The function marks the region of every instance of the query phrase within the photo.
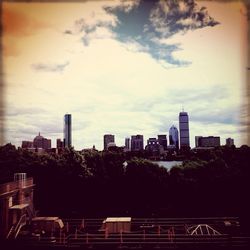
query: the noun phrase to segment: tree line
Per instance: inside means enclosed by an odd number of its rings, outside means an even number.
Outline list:
[[[23,171],[34,178],[35,187],[34,196],[35,207],[41,215],[55,215],[65,217],[77,217],[81,216],[90,217],[121,216],[146,217],[189,217],[212,216],[240,216],[249,221],[250,215],[249,195],[250,185],[250,148],[244,145],[239,148],[231,147],[219,147],[215,149],[198,152],[189,152],[181,166],[174,166],[169,170],[135,154],[119,152],[101,152],[89,150],[79,152],[71,148],[65,148],[61,154],[52,153],[40,155],[14,146],[9,144],[0,147],[0,183],[12,181],[14,173]]]

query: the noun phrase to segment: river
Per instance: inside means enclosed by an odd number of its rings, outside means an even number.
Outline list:
[[[173,166],[177,165],[181,165],[182,163],[182,161],[151,161],[154,163],[159,164],[157,165],[162,166],[168,169],[169,171]]]

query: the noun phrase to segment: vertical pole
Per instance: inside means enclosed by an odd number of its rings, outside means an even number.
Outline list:
[[[76,226],[75,235],[75,239],[77,239],[77,228]]]
[[[66,226],[66,231],[68,234],[69,230],[69,223],[67,221]]]
[[[120,243],[123,243],[123,240],[122,229],[120,231]]]
[[[172,236],[175,237],[175,234],[174,227],[172,227]]]
[[[59,241],[61,244],[61,238],[62,234],[61,236],[62,232],[62,229],[60,227],[59,237]]]
[[[145,232],[145,228],[143,231],[143,239],[145,240],[146,237]]]
[[[105,232],[105,239],[109,238],[108,237],[108,227],[106,225]]]
[[[85,225],[84,226],[85,222],[84,224],[84,219],[83,217],[80,228],[83,229]]]
[[[54,220],[52,224],[51,237],[53,237],[54,227],[54,222],[55,224]]]
[[[89,243],[88,234],[87,232],[86,234],[86,244],[88,244]]]
[[[161,233],[161,229],[159,224],[158,226],[158,235],[159,237]]]

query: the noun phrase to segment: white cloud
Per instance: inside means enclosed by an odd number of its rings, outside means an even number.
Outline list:
[[[193,146],[194,135],[221,135],[223,141],[227,137],[234,137],[240,146],[240,140],[236,124],[210,121],[202,123],[199,119],[192,120],[192,116],[210,114],[214,112],[220,114],[225,108],[238,107],[241,103],[239,86],[242,80],[240,66],[239,46],[235,37],[230,40],[230,35],[227,31],[226,23],[212,29],[208,28],[193,32],[188,32],[183,35],[179,34],[168,40],[160,40],[161,43],[173,44],[177,43],[181,44],[182,50],[175,52],[174,56],[178,59],[192,61],[191,65],[181,68],[165,68],[135,43],[124,44],[116,40],[114,34],[106,27],[98,27],[89,34],[68,35],[63,33],[75,21],[75,15],[67,16],[67,28],[65,22],[54,20],[54,25],[58,25],[59,32],[51,29],[30,37],[22,38],[20,56],[8,59],[5,63],[7,89],[6,96],[7,114],[6,118],[7,130],[7,140],[20,146],[21,140],[31,139],[40,131],[45,137],[52,138],[54,147],[56,138],[62,137],[63,117],[64,113],[71,113],[73,125],[73,144],[78,149],[95,145],[101,150],[103,146],[103,134],[111,133],[116,135],[116,141],[118,145],[124,145],[124,138],[133,134],[144,134],[144,139],[163,133],[167,133],[173,123],[178,126],[178,114],[183,104],[190,117],[190,132]],[[93,25],[101,21],[116,22],[115,18],[104,12],[97,2],[93,3],[98,9],[90,8],[91,3],[87,1],[88,7],[83,16]],[[30,66],[35,63],[49,62],[57,63],[70,62],[60,74],[48,72],[36,73]],[[217,98],[206,96],[206,91],[212,94],[218,91],[225,91],[229,97],[217,95]],[[84,46],[81,36],[86,35],[89,42],[88,46]],[[31,114],[26,112],[32,107],[37,110]],[[224,43],[225,32],[228,36],[228,44]],[[32,48],[23,45],[32,43]],[[79,10],[78,17],[82,18]]]

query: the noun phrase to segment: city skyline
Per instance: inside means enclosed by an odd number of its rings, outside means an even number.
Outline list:
[[[177,128],[173,125],[170,127],[168,135],[166,134],[157,135],[157,137],[152,137],[145,139],[147,143],[144,149],[144,140],[143,135],[131,135],[131,138],[128,137],[124,138],[125,139],[125,143],[121,145],[116,145],[115,140],[115,134],[107,134],[103,135],[103,151],[107,151],[110,146],[124,147],[124,151],[135,151],[142,150],[146,149],[148,145],[158,144],[162,146],[162,150],[166,151],[173,149],[172,146],[174,146],[175,150],[179,152],[179,149],[189,148],[191,149],[190,145],[189,130],[189,125],[188,112],[183,111],[179,113],[179,123],[180,135]],[[72,136],[71,126],[72,124],[72,114],[64,114],[64,128],[63,132],[64,136],[63,142],[60,137],[56,139],[56,147],[53,148],[74,147],[71,140]],[[218,146],[228,145],[230,146],[234,145],[234,139],[230,138],[226,138],[225,143],[226,144],[220,143],[220,136],[195,136],[195,147],[204,147],[201,145],[209,146],[210,144],[211,147],[215,145]],[[38,135],[34,138],[33,142],[25,140],[22,141],[22,148],[30,148],[28,149],[41,148],[46,149],[51,148],[51,139],[47,139],[40,135],[40,131]],[[42,140],[49,141],[49,148],[46,141],[46,146],[43,146]],[[168,144],[167,137],[169,135],[169,142]],[[130,145],[130,138],[132,143]],[[96,149],[95,145],[92,147]],[[82,147],[83,150],[87,148]]]
[[[226,138],[233,137],[237,147],[246,142],[241,122],[247,53],[247,25],[245,5],[241,2],[222,3],[213,1],[197,1],[193,7],[185,1],[180,1],[175,5],[169,1],[154,2],[138,1],[129,2],[113,1],[91,1],[80,3],[3,3],[3,52],[5,91],[5,141],[20,146],[22,140],[31,140],[39,131],[47,137],[52,139],[52,147],[55,147],[57,138],[63,138],[63,129],[62,118],[65,113],[70,113],[75,118],[72,127],[72,142],[75,149],[89,148],[94,145],[101,150],[103,146],[103,134],[115,134],[117,145],[123,145],[126,137],[136,134],[143,134],[145,139],[160,134],[168,134],[169,129],[173,124],[178,128],[178,114],[183,106],[189,115],[190,145],[194,148],[196,135],[208,135],[220,136],[223,143]]]

